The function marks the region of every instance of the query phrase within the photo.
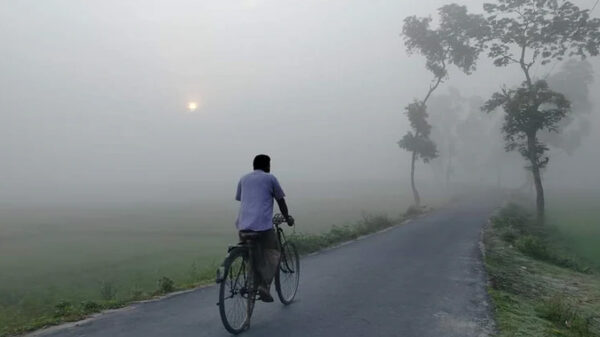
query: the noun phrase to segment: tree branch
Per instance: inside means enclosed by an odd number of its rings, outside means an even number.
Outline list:
[[[437,79],[436,83],[432,86],[431,85],[427,94],[424,99],[423,98],[422,104],[425,104],[430,97],[434,90],[437,89],[437,88],[442,81],[443,78],[440,76],[441,77],[437,77]],[[444,68],[445,70],[445,67]]]
[[[515,63],[520,63],[520,61],[512,57],[507,55],[506,57],[505,55],[506,58]]]
[[[519,63],[521,67],[524,72],[528,86],[528,87],[532,88],[532,81],[529,72],[530,65],[529,67],[525,62],[526,43],[525,45],[525,43],[520,47],[522,47],[521,51],[521,55]]]
[[[436,90],[439,85],[443,80],[443,77],[445,77],[445,75],[443,76],[437,76],[437,79],[434,85],[430,87],[428,92],[424,99],[423,98],[422,104],[425,104],[430,97],[432,93]],[[444,74],[446,74],[446,68],[447,68],[445,60],[446,60],[446,56],[449,51],[449,47],[447,47],[441,59],[442,69]]]

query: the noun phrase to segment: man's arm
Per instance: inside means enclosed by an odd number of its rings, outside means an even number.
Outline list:
[[[281,199],[276,199],[278,206],[282,214],[285,218],[287,223],[289,226],[293,226],[294,224],[294,219],[289,216],[288,208],[284,198],[279,198]]]
[[[289,216],[288,208],[284,198],[285,194],[278,181],[274,176],[272,176],[273,184],[273,196],[276,201],[282,214],[285,218],[288,225],[291,226],[294,224],[294,219]]]
[[[280,210],[283,216],[287,219],[289,216],[288,208],[284,198],[281,198],[276,200]]]

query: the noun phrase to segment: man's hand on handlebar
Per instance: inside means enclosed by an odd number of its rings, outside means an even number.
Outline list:
[[[291,215],[287,214],[285,215],[278,213],[279,214],[275,214],[273,218],[273,224],[275,225],[279,225],[285,222],[289,225],[287,226],[292,226],[295,224],[295,220]]]
[[[276,199],[277,202],[280,210],[288,226],[293,226],[295,222],[293,218],[293,217],[290,216],[288,212],[288,208],[284,198],[279,198],[281,199]]]
[[[295,222],[294,218],[290,215],[285,215],[286,222],[290,227],[294,225],[295,223]]]

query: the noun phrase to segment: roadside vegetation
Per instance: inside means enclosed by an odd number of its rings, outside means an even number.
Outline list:
[[[185,281],[177,283],[166,275],[157,280],[153,291],[147,291],[134,284],[129,292],[125,294],[120,294],[115,284],[108,281],[100,282],[97,289],[98,295],[93,296],[94,300],[83,300],[79,301],[69,300],[62,300],[52,303],[45,299],[23,303],[19,303],[21,310],[14,310],[14,307],[8,307],[0,308],[0,336],[10,336],[66,322],[81,320],[93,314],[106,310],[120,308],[132,302],[150,299],[176,291],[192,288],[212,282],[217,265],[214,263],[199,269],[194,262],[190,269],[190,277]],[[3,297],[2,301],[11,300]]]
[[[136,301],[147,300],[173,292],[214,283],[215,271],[221,260],[217,259],[210,261],[204,259],[193,262],[191,266],[185,267],[180,265],[179,268],[187,269],[186,275],[175,278],[164,275],[157,278],[152,285],[143,285],[139,282],[131,282],[125,289],[123,284],[107,280],[96,283],[96,288],[83,294],[78,293],[72,288],[72,293],[63,299],[25,297],[20,299],[16,296],[5,294],[0,297],[0,336],[4,337],[70,321],[77,321],[104,310],[119,308]],[[340,226],[332,226],[330,230],[319,233],[290,233],[290,239],[294,240],[301,254],[306,254],[366,235],[392,226],[400,222],[404,217],[393,219],[383,215],[371,215],[363,214],[362,220],[354,223]],[[225,251],[225,243],[221,248]]]
[[[485,254],[485,262],[490,282],[488,290],[495,307],[495,315],[500,336],[600,336],[600,278],[599,269],[589,264],[587,260],[575,254],[570,246],[561,241],[551,226],[540,226],[530,210],[516,204],[509,204],[500,210],[492,219],[484,234]]]
[[[364,215],[362,220],[354,224],[339,226],[333,226],[329,231],[318,234],[293,233],[289,238],[295,243],[300,254],[306,254],[320,250],[324,248],[330,247],[340,243],[356,239],[361,236],[379,231],[392,226],[402,221],[402,218],[398,220],[394,220],[384,215]]]

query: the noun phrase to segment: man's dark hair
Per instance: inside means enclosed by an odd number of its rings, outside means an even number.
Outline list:
[[[254,158],[253,163],[253,167],[256,171],[256,169],[260,169],[266,172],[270,172],[270,160],[271,160],[269,156],[264,154],[259,154]]]

